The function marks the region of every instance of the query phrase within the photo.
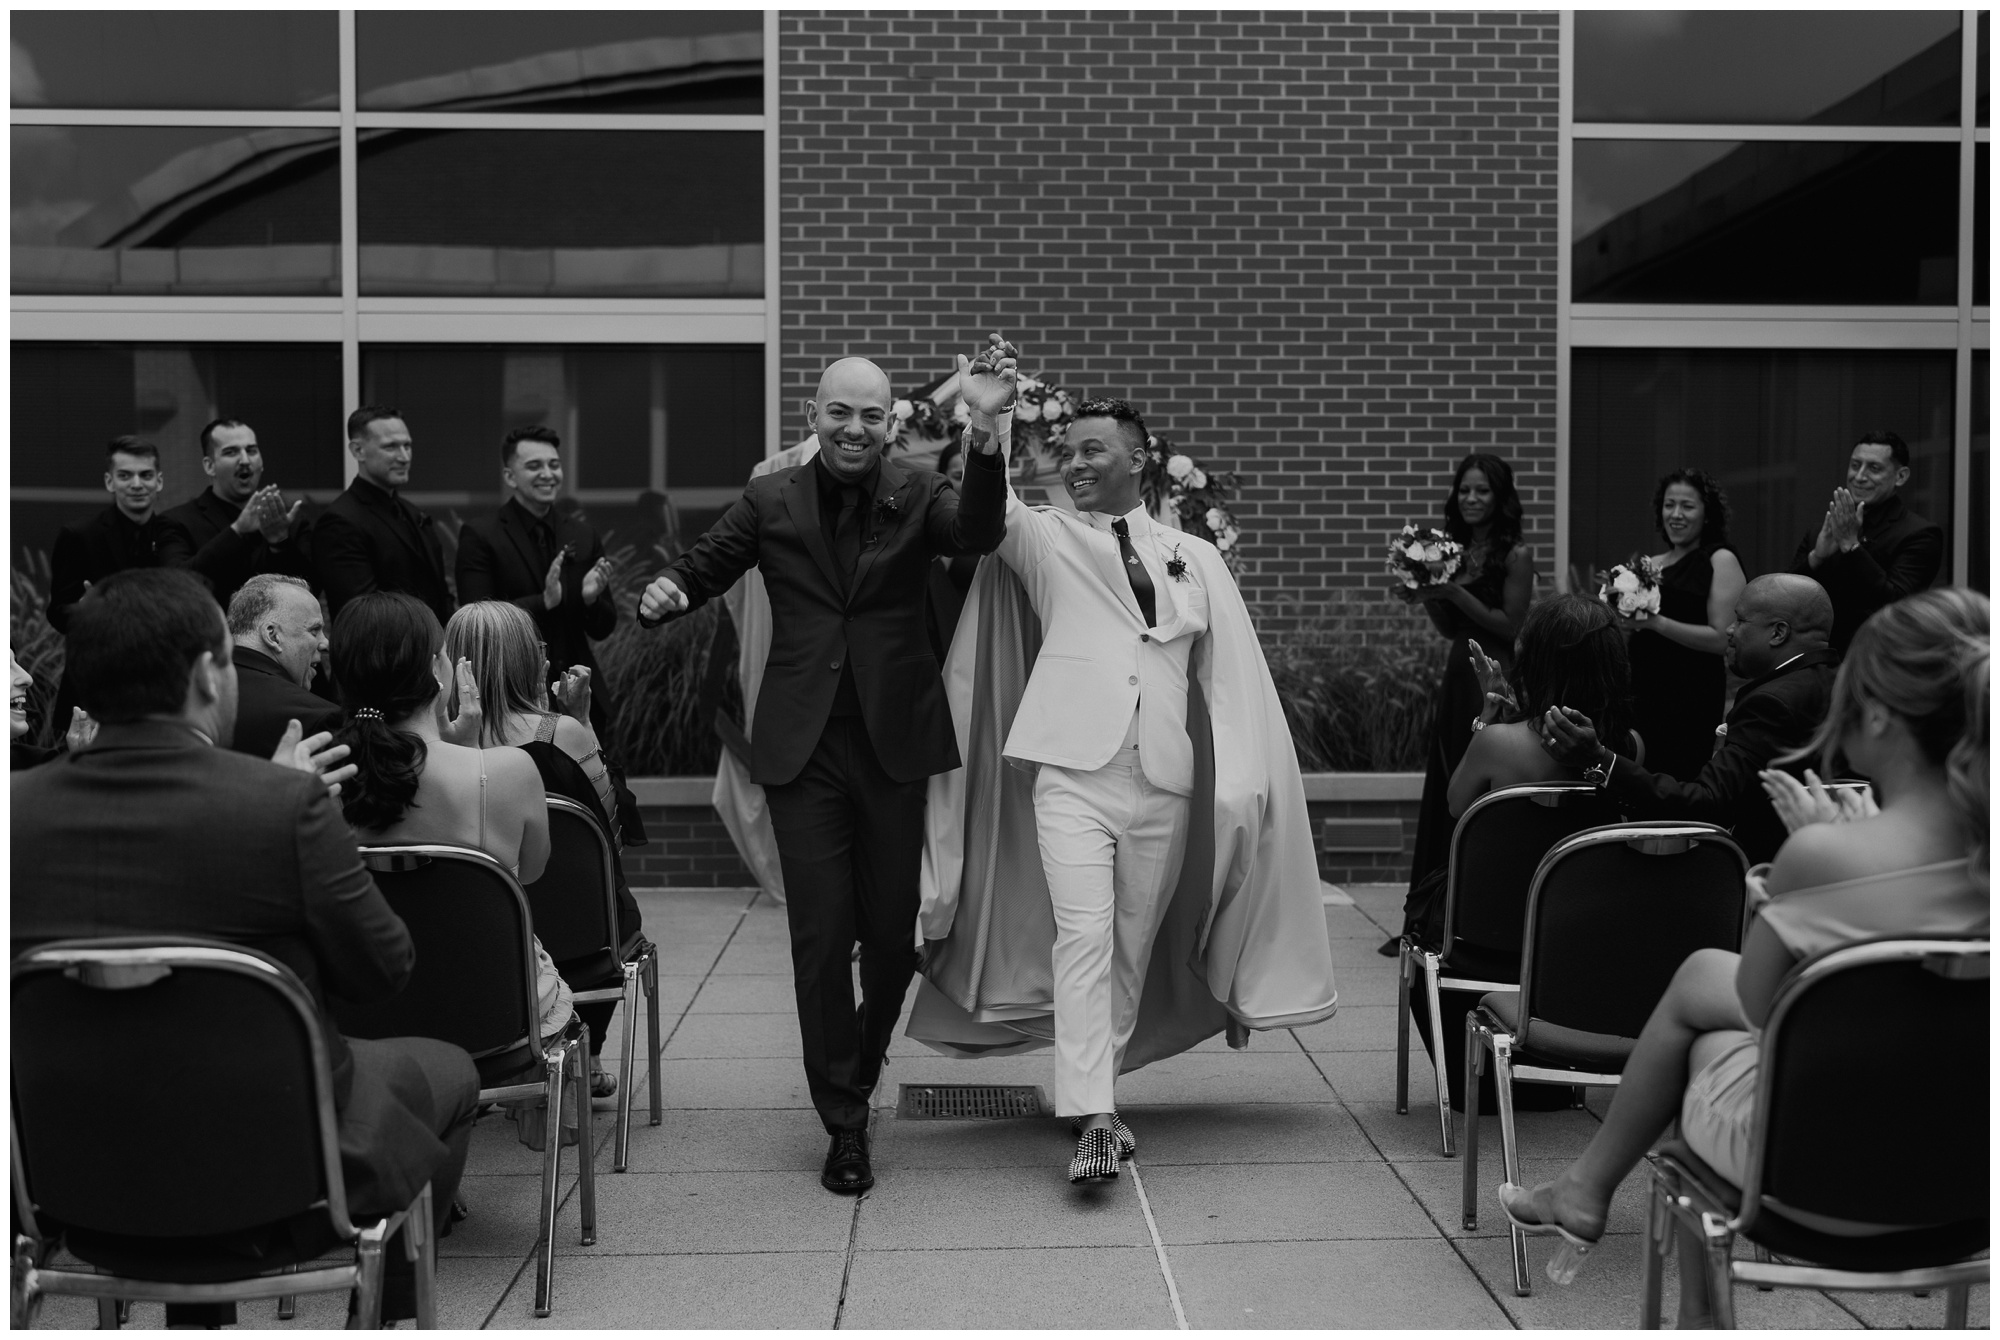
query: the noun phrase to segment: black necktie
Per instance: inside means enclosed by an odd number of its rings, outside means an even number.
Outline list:
[[[859,516],[861,491],[858,487],[844,486],[840,489],[842,503],[836,523],[834,542],[835,555],[846,587],[851,588],[861,550],[860,520]]]
[[[1148,574],[1134,548],[1130,537],[1128,524],[1122,517],[1112,521],[1112,530],[1118,540],[1127,575],[1149,628],[1156,624],[1154,587]]]

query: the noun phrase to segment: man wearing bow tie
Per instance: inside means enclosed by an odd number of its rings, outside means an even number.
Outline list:
[[[828,366],[805,413],[818,450],[806,463],[754,478],[734,506],[645,590],[639,620],[649,626],[724,594],[753,565],[762,573],[772,609],[772,639],[751,731],[751,778],[766,791],[784,875],[804,1061],[811,1097],[831,1140],[821,1184],[840,1195],[864,1192],[874,1184],[866,1139],[870,1100],[916,964],[915,931],[928,778],[960,766],[952,722],[925,622],[926,585],[935,557],[990,552],[1001,537],[1006,484],[992,418],[1013,402],[1015,367],[996,340],[974,367],[959,358],[961,388],[976,423],[988,426],[986,444],[968,465],[962,495],[938,474],[882,459],[892,408],[890,382],[873,362],[847,357]],[[858,1013],[853,999],[851,950],[859,941],[862,1002]]]

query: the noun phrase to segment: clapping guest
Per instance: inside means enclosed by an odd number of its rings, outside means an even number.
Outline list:
[[[164,513],[166,520],[182,528],[194,552],[188,566],[209,580],[218,602],[226,609],[243,583],[259,573],[283,573],[304,577],[310,572],[299,517],[302,499],[287,506],[277,485],[263,485],[264,457],[254,429],[239,420],[219,418],[204,426],[199,436],[203,468],[211,483],[199,496]]]
[[[1481,713],[1484,694],[1467,642],[1477,638],[1503,669],[1512,664],[1514,639],[1527,613],[1536,575],[1522,536],[1522,509],[1510,467],[1497,456],[1478,452],[1461,460],[1442,508],[1447,533],[1466,548],[1452,581],[1410,592],[1398,586],[1399,597],[1420,602],[1436,630],[1450,641],[1441,682],[1433,700],[1432,720],[1426,747],[1426,769],[1410,878],[1412,893],[1426,877],[1446,863],[1453,823],[1446,796],[1451,779],[1473,736],[1472,720]],[[1395,956],[1397,940],[1394,936],[1379,949],[1386,956]]]
[[[444,653],[448,662],[467,664],[483,711],[478,742],[482,749],[518,748],[533,760],[547,794],[564,796],[588,808],[617,845],[616,801],[597,737],[589,724],[590,668],[572,665],[560,678],[557,698],[564,711],[550,711],[550,667],[533,619],[517,605],[498,601],[483,601],[461,606],[445,629]],[[616,1078],[595,1065],[616,1007],[615,1001],[575,1006],[591,1035],[593,1097],[607,1098],[615,1094]],[[620,863],[614,865],[618,908],[617,945],[632,947],[642,934],[640,912]],[[589,990],[616,984],[617,980],[572,982],[577,989]],[[558,963],[558,968],[574,977],[578,964]]]
[[[1715,749],[1715,727],[1722,721],[1726,689],[1724,666],[1725,636],[1747,578],[1728,538],[1729,506],[1722,488],[1702,470],[1680,468],[1661,477],[1652,500],[1655,526],[1669,548],[1650,558],[1660,575],[1661,609],[1643,621],[1631,622],[1630,654],[1636,725],[1645,744],[1647,768],[1685,782],[1695,780]]]
[[[1908,509],[1899,491],[1911,476],[1911,455],[1903,439],[1891,431],[1865,432],[1850,453],[1845,486],[1835,490],[1819,529],[1800,540],[1790,571],[1812,577],[1829,592],[1836,615],[1832,647],[1843,652],[1864,620],[1889,603],[1930,586],[1943,563],[1943,529]]]
[[[377,592],[355,597],[336,618],[332,646],[333,669],[348,722],[338,738],[350,747],[357,772],[342,796],[344,816],[365,844],[439,843],[473,848],[491,855],[526,885],[540,878],[550,853],[545,795],[535,763],[517,748],[480,749],[480,696],[466,660],[453,665],[443,651],[443,630],[423,601],[401,593]],[[537,982],[541,1032],[545,1038],[560,1033],[574,1014],[570,991],[537,940]],[[458,713],[446,717],[446,685],[457,687]]]
[[[238,673],[239,700],[233,749],[267,758],[293,718],[299,721],[307,734],[337,731],[343,722],[339,706],[309,691],[316,669],[329,647],[321,604],[300,577],[266,573],[250,577],[238,590],[228,606],[228,625],[233,644],[232,657]]]
[[[1848,943],[1879,937],[1984,937],[1989,928],[1988,798],[1989,606],[1983,595],[1957,587],[1911,596],[1876,613],[1860,628],[1836,679],[1830,712],[1810,747],[1830,774],[1838,758],[1875,780],[1881,811],[1849,822],[1811,824],[1787,839],[1759,892],[1769,897],[1752,920],[1741,954],[1706,948],[1687,958],[1640,1034],[1605,1119],[1582,1156],[1551,1180],[1530,1189],[1503,1184],[1499,1195],[1509,1217],[1532,1234],[1560,1235],[1586,1253],[1604,1233],[1612,1194],[1652,1144],[1678,1118],[1683,1139],[1716,1174],[1741,1187],[1756,1117],[1760,1035],[1780,987],[1795,964]],[[1713,1315],[1701,1244],[1682,1234],[1680,1329],[1707,1328]]]

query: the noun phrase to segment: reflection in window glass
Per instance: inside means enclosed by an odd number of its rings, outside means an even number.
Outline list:
[[[455,110],[762,114],[762,15],[757,11],[691,11],[662,9],[619,11],[361,11],[357,16],[359,106],[369,110]]]
[[[295,496],[304,491],[329,498],[343,486],[341,355],[338,344],[185,344],[15,343],[11,347],[12,520],[15,549],[48,550],[60,525],[88,516],[106,503],[102,482],[104,445],[118,434],[140,434],[160,447],[166,484],[161,505],[176,506],[208,485],[200,466],[199,430],[222,415],[242,419],[256,430],[266,462],[266,479]]]
[[[1949,144],[1617,141],[1575,141],[1574,292],[1577,301],[1949,304],[1956,302],[1957,146]]]
[[[1989,125],[1989,14],[1982,9],[1978,15],[1978,30],[1977,67],[1978,71],[1976,117],[1978,126],[1985,127]]]
[[[11,105],[15,108],[338,110],[338,30],[335,10],[250,11],[14,9],[10,16],[12,60]]]
[[[1731,502],[1736,550],[1751,576],[1789,569],[1797,545],[1820,521],[1858,435],[1873,429],[1895,430],[1912,448],[1912,479],[1902,492],[1910,509],[1950,530],[1952,519],[1952,355],[1948,353],[1722,350],[1579,350],[1572,354],[1570,560],[1573,566],[1603,566],[1636,551],[1655,552],[1658,541],[1648,511],[1658,477],[1682,465],[1706,469],[1721,482]]]
[[[1974,263],[1974,301],[1976,305],[1987,305],[1989,301],[1990,267],[1990,156],[1988,143],[1975,145],[1975,212],[1973,245]]]
[[[339,294],[339,217],[337,136],[330,129],[13,126],[11,132],[13,293]]]
[[[761,296],[763,289],[763,186],[761,139],[756,133],[611,131],[363,131],[359,150],[360,280],[362,294],[445,295]]]
[[[410,496],[441,514],[450,510],[462,519],[489,516],[502,500],[499,450],[509,429],[538,424],[554,428],[563,440],[567,490],[586,508],[594,524],[646,549],[661,541],[672,526],[682,537],[698,534],[740,494],[751,470],[764,455],[762,346],[363,346],[363,400],[402,409],[417,447]]]
[[[1748,123],[1875,125],[1957,124],[1959,117],[1959,15],[1950,11],[1759,11],[1721,9],[1700,11],[1583,10],[1576,13],[1575,120],[1582,122]]]
[[[1990,351],[1976,349],[1972,354],[1971,411],[1970,516],[1967,584],[1990,594],[1990,571],[1991,515],[1987,501],[1990,497]]]

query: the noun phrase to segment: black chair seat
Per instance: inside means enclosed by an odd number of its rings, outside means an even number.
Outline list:
[[[63,1233],[63,1242],[74,1256],[95,1267],[123,1277],[170,1283],[222,1283],[316,1260],[343,1244],[332,1232],[324,1212],[316,1212],[226,1235],[179,1238],[146,1237],[70,1228]]]
[[[541,1083],[543,1078],[542,1063],[527,1043],[523,1043],[489,1057],[477,1058],[475,1064],[482,1090],[516,1084]]]
[[[1445,977],[1492,982],[1512,982],[1518,980],[1521,963],[1520,949],[1518,945],[1505,949],[1495,949],[1458,939],[1454,943],[1449,954],[1440,960],[1440,974]]]
[[[1939,1261],[1969,1258],[1988,1247],[1989,1227],[1987,1218],[1863,1237],[1835,1235],[1801,1225],[1767,1204],[1746,1236],[1775,1254],[1791,1259],[1842,1270],[1869,1271],[1896,1271],[1934,1265]],[[1684,1141],[1677,1138],[1660,1144],[1655,1155],[1668,1157],[1686,1171],[1716,1203],[1733,1216],[1741,1211],[1741,1190],[1700,1159]]]
[[[574,991],[588,991],[620,986],[623,981],[623,961],[608,949],[574,959],[556,963],[557,970],[566,984]]]
[[[1518,1039],[1512,1055],[1514,1064],[1604,1073],[1621,1072],[1637,1040],[1564,1027],[1540,1019],[1533,1022],[1533,1047],[1523,1047],[1517,1042],[1522,1032],[1520,992],[1488,992],[1479,1002]]]

